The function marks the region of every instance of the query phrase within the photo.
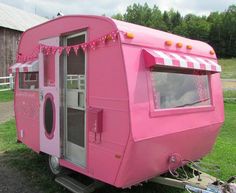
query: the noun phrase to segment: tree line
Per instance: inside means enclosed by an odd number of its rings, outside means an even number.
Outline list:
[[[118,13],[118,14],[111,16],[116,19],[133,23],[165,31],[186,37],[188,38],[200,40],[209,43],[215,50],[218,56],[226,58],[236,57],[236,5],[232,5],[228,7],[228,9],[222,12],[212,12],[207,16],[198,16],[194,14],[189,14],[182,16],[179,12],[172,9],[162,12],[159,7],[155,5],[151,7],[146,3],[143,5],[134,3],[133,5],[128,6],[125,13],[123,14]]]

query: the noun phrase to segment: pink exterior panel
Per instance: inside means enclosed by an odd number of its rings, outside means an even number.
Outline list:
[[[222,96],[221,83],[219,74],[213,74],[210,79],[212,92],[212,106],[207,107],[185,108],[162,110],[158,112],[154,109],[153,95],[151,90],[150,81],[150,73],[146,69],[145,62],[141,54],[142,48],[129,45],[123,45],[123,51],[127,75],[129,92],[131,131],[132,131],[122,164],[116,182],[116,186],[121,187],[126,187],[148,179],[153,176],[161,174],[167,171],[168,167],[168,160],[173,153],[177,153],[184,159],[195,160],[201,158],[211,151],[220,127],[224,120],[224,110]]]
[[[220,127],[220,123],[215,125],[209,126],[202,128],[197,128],[189,130],[184,132],[180,132],[168,135],[162,136],[135,142],[131,138],[127,148],[123,162],[116,181],[115,186],[122,187],[128,187],[164,173],[168,171],[168,161],[171,155],[176,154],[180,155],[183,159],[190,160],[196,160],[201,158],[205,155],[210,152],[214,143]]]
[[[28,92],[30,91],[27,90],[19,89],[18,84],[19,86],[19,77],[20,76],[16,75],[15,82],[15,90],[14,103],[14,107],[16,122],[17,132],[17,136],[18,140],[22,142],[32,149],[37,152],[40,152],[39,131],[39,96],[37,90]]]

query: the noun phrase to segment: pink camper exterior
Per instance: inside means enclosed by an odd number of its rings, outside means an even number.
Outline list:
[[[125,188],[167,172],[171,163],[169,159],[198,160],[210,152],[214,144],[220,128],[224,120],[224,110],[220,76],[221,67],[217,64],[217,59],[211,47],[205,43],[188,39],[168,33],[100,16],[73,16],[60,17],[30,29],[23,34],[19,43],[18,62],[11,67],[10,71],[15,74],[15,98],[14,102],[18,140],[22,142],[35,151],[45,153],[55,160],[59,160],[60,165],[117,187]]]

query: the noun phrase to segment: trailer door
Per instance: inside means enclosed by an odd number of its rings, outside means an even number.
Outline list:
[[[60,105],[59,98],[59,54],[57,51],[54,55],[40,52],[39,57],[39,78],[40,112],[40,151],[60,158],[60,128],[59,109]],[[59,46],[59,37],[54,37],[48,39],[42,40],[38,43],[51,46]]]
[[[68,54],[64,53],[63,57],[64,69],[64,91],[65,89],[64,98],[64,123],[65,127],[64,134],[64,155],[66,159],[77,165],[84,167],[86,166],[86,110],[86,53],[80,48],[76,54],[73,50]],[[83,43],[86,41],[86,32],[82,32],[71,35],[64,37],[64,46],[71,46]]]

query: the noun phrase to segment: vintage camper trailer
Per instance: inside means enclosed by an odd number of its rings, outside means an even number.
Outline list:
[[[14,106],[15,110],[18,140],[25,144],[36,152],[48,154],[50,166],[54,173],[58,175],[60,167],[65,167],[106,183],[119,187],[125,188],[167,172],[170,168],[170,164],[179,164],[178,159],[193,160],[200,159],[211,151],[220,128],[224,120],[224,110],[220,76],[221,67],[217,63],[217,59],[212,47],[203,42],[192,40],[168,33],[100,16],[88,16],[75,15],[60,17],[30,29],[23,34],[19,43],[18,62],[10,67],[10,72],[15,73],[15,91]]]

